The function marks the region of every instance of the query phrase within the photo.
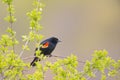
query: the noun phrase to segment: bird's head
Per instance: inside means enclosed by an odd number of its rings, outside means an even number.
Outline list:
[[[58,42],[62,42],[57,38],[55,37],[52,37],[48,39],[53,43],[57,44]]]

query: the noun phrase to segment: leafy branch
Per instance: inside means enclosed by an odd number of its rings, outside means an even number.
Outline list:
[[[28,18],[29,16],[30,22],[30,28],[29,26],[30,31],[28,35],[26,35],[22,36],[23,40],[24,42],[25,40],[25,44],[23,45],[23,49],[20,53],[19,57],[21,57],[24,52],[24,50],[29,50],[28,44],[31,40],[32,41],[36,40],[37,42],[36,48],[37,46],[38,48],[40,40],[43,38],[43,35],[39,34],[39,32],[42,28],[42,27],[39,23],[39,22],[41,19],[42,12],[42,8],[44,7],[42,3],[41,4],[39,0],[35,0],[33,5],[36,6],[34,7],[36,8],[31,11],[27,13]]]
[[[7,31],[9,34],[12,41],[12,44],[13,50],[15,53],[14,45],[17,44],[18,44],[18,42],[15,36],[16,32],[13,30],[13,24],[16,20],[15,16],[13,16],[15,12],[14,7],[12,4],[13,0],[2,0],[3,2],[3,3],[7,4],[8,8],[7,6],[7,10],[9,14],[9,15],[5,17],[5,19],[9,24],[10,22],[10,26],[7,30]]]

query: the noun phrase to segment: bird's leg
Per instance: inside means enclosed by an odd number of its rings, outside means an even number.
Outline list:
[[[50,57],[52,57],[51,53],[49,56]]]
[[[50,55],[45,55],[48,57],[52,57],[51,53]]]

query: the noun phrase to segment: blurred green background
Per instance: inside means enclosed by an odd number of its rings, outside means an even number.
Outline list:
[[[91,58],[91,54],[92,54],[94,50],[106,49],[109,53],[109,57],[110,56],[115,59],[120,59],[120,1],[118,0],[42,0],[42,1],[46,6],[43,10],[43,14],[41,22],[40,23],[44,26],[43,30],[41,30],[41,35],[42,33],[45,37],[44,39],[54,36],[58,37],[62,42],[59,44],[52,54],[57,55],[64,56],[64,57],[69,55],[73,53],[78,56],[80,60],[84,61]],[[21,35],[28,33],[29,29],[29,20],[27,16],[26,15],[27,12],[33,9],[33,8],[32,4],[33,0],[14,0],[14,4],[16,12],[15,17],[16,15],[17,20],[14,25],[14,29],[16,30],[17,34],[17,38],[20,42],[20,46],[16,46],[16,51],[19,53],[21,50],[21,45],[25,43],[22,40]],[[7,15],[6,10],[6,6],[1,3],[3,2],[0,2],[0,35],[1,35],[6,32],[5,31],[9,24],[2,19]],[[34,43],[32,43],[31,45],[30,43],[31,51],[26,52],[23,56],[27,55],[33,55],[35,47]]]

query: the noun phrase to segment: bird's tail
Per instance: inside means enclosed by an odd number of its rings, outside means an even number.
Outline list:
[[[37,63],[40,59],[37,57],[33,58],[35,59],[30,63],[30,66],[36,66],[36,61]]]

